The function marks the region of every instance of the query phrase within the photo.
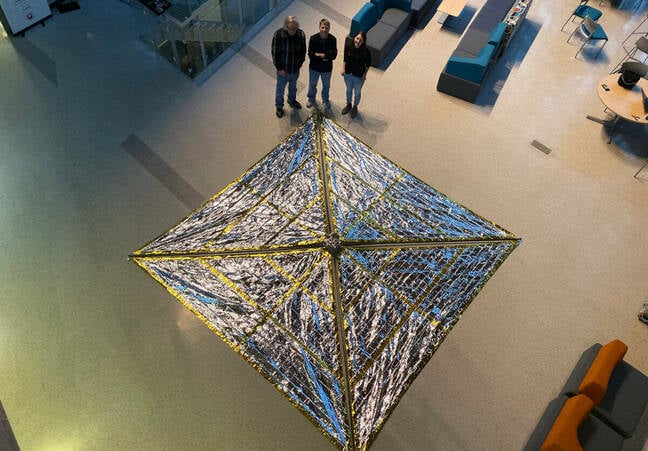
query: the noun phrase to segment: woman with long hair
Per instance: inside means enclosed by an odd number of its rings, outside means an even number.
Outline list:
[[[352,41],[347,39],[345,43],[343,69],[341,73],[344,78],[346,86],[346,105],[341,111],[343,115],[349,113],[352,118],[357,117],[357,108],[361,99],[361,91],[366,78],[367,73],[371,63],[371,56],[366,44],[366,33],[360,30],[354,37]]]

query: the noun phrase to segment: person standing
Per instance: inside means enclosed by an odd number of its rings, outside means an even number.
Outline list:
[[[300,69],[305,60],[306,50],[305,34],[299,27],[296,16],[286,16],[283,27],[275,32],[273,36],[271,48],[273,63],[277,71],[277,78],[275,100],[276,116],[280,118],[284,116],[284,96],[286,84],[288,85],[288,104],[294,109],[301,109],[301,104],[296,100],[297,82]]]
[[[366,33],[360,30],[354,37],[352,41],[347,39],[345,43],[343,69],[341,73],[344,78],[346,86],[346,104],[341,112],[343,115],[349,113],[352,118],[357,117],[357,108],[361,99],[361,90],[366,78],[367,73],[371,63],[371,56],[366,44]],[[352,104],[352,95],[353,97],[353,107]]]
[[[325,17],[319,21],[319,32],[311,36],[309,40],[308,51],[309,61],[309,87],[307,95],[308,100],[307,104],[307,108],[314,107],[318,81],[321,77],[322,83],[322,90],[321,94],[324,108],[330,110],[329,94],[331,77],[333,66],[333,62],[337,55],[337,44],[335,36],[329,33],[330,29],[330,22]]]

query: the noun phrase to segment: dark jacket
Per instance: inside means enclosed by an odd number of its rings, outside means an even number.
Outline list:
[[[322,39],[319,33],[310,36],[308,48],[308,55],[310,59],[309,68],[312,70],[319,72],[332,72],[333,62],[337,55],[337,44],[335,36],[329,33],[326,39]],[[317,53],[323,53],[327,56],[323,58],[315,55]]]
[[[352,39],[347,39],[345,42],[344,58],[345,68],[345,74],[351,74],[358,77],[363,77],[371,64],[371,56],[369,50],[364,46],[356,49]]]
[[[298,73],[305,60],[306,50],[305,34],[301,29],[297,29],[295,35],[291,36],[286,29],[281,28],[275,32],[272,42],[272,57],[274,65],[278,71],[284,70],[288,73]]]

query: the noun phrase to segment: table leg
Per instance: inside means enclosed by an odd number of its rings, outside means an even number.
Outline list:
[[[611,131],[610,129],[608,144],[610,144],[612,140],[615,129],[619,121],[619,116],[615,116],[613,121]]]
[[[586,116],[586,118],[595,122],[596,122],[605,126],[610,125],[612,126],[611,131],[610,129],[608,144],[610,144],[611,143],[614,131],[619,120],[619,116],[615,114],[611,119],[602,119],[589,115]]]

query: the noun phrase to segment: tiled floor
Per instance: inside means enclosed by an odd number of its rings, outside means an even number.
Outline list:
[[[202,81],[191,81],[137,40],[135,12],[123,2],[80,0],[81,10],[56,15],[21,38],[0,37],[0,298],[0,400],[23,450],[206,449],[241,450],[332,450],[332,445],[307,419],[178,302],[127,258],[129,253],[158,236],[256,162],[309,115],[305,110],[275,118],[269,43],[282,18],[278,16],[223,67]],[[648,13],[646,2],[614,8],[605,2],[601,22],[611,38],[598,59],[573,56],[577,48],[559,28],[575,5],[561,0],[536,0],[515,40],[491,74],[487,90],[475,106],[435,91],[438,76],[460,36],[431,19],[424,29],[413,31],[386,71],[370,70],[357,119],[340,116],[344,89],[339,74],[332,81],[333,118],[361,140],[449,196],[521,237],[523,242],[489,282],[399,404],[372,446],[376,450],[514,450],[521,449],[548,402],[556,395],[581,352],[592,343],[620,338],[630,346],[625,360],[648,373],[648,329],[635,318],[648,292],[648,170],[633,178],[648,156],[648,130],[625,125],[608,145],[606,130],[585,115],[605,116],[595,86],[622,55],[621,41]],[[332,32],[341,40],[362,0],[294,0],[285,11],[298,16],[307,34],[314,33],[322,15],[332,18]],[[530,144],[535,140],[552,150],[547,154]],[[305,104],[304,76],[298,98]],[[482,0],[468,2],[477,11]]]

